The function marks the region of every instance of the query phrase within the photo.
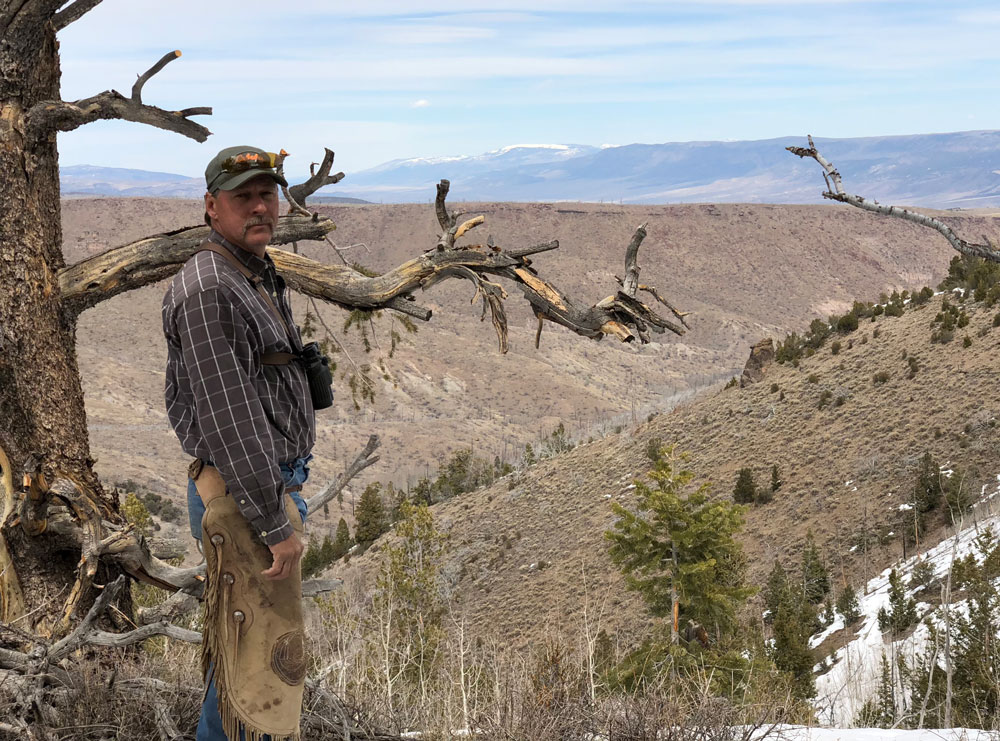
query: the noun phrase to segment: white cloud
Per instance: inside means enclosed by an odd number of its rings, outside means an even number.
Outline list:
[[[426,99],[421,99],[414,101],[411,105],[412,108],[425,108],[430,106],[430,102]]]

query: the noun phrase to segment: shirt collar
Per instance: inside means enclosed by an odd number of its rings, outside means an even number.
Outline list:
[[[207,240],[224,247],[230,251],[236,258],[256,275],[263,275],[266,270],[274,264],[271,259],[267,254],[263,259],[249,251],[241,248],[233,244],[227,240],[218,232],[212,229]]]

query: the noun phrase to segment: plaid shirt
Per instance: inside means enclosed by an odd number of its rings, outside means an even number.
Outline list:
[[[165,394],[168,417],[185,453],[212,463],[218,468],[241,511],[266,544],[273,545],[293,534],[283,504],[284,486],[278,464],[308,455],[315,441],[315,421],[306,374],[297,362],[279,366],[260,364],[263,353],[301,350],[301,336],[294,337],[295,347],[290,347],[288,333],[250,282],[220,255],[205,250],[190,258],[171,283],[162,303],[163,326],[168,348]],[[208,239],[227,248],[261,280],[290,325],[294,326],[283,279],[278,276],[270,256],[262,259],[235,246],[213,231]]]

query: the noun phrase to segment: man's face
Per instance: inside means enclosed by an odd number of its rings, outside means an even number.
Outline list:
[[[277,183],[265,174],[252,179],[232,190],[218,190],[214,195],[209,193],[205,197],[205,208],[212,221],[212,226],[226,239],[233,244],[263,257],[265,247],[271,239],[277,221],[279,205]]]

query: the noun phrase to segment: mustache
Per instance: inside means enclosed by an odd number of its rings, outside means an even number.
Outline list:
[[[273,232],[274,227],[274,223],[269,217],[263,216],[258,216],[256,217],[252,217],[244,224],[243,231],[243,235],[245,236],[248,230],[253,227],[262,225],[269,226]]]

